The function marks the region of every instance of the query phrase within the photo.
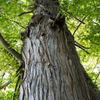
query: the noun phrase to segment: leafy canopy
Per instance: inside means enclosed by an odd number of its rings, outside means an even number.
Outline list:
[[[93,81],[98,87],[100,90],[100,80],[99,76],[100,70],[100,45],[100,1],[98,0],[59,0],[60,5],[60,9],[62,13],[65,17],[66,19],[66,23],[69,29],[73,35],[75,39],[75,44],[80,60],[87,72],[90,76]],[[22,43],[21,39],[20,32],[25,30],[25,28],[28,24],[29,21],[32,16],[32,13],[24,13],[27,12],[31,12],[31,8],[33,3],[32,0],[1,0],[0,3],[0,32],[5,39],[10,45],[10,47],[21,53],[21,47]],[[1,86],[6,83],[10,80],[13,80],[12,83],[5,88],[1,90],[0,91],[0,100],[8,100],[12,99],[13,93],[17,79],[17,77],[15,77],[16,73],[16,71],[19,67],[19,61],[6,51],[4,47],[0,44],[0,86]],[[89,54],[86,53],[88,52]]]

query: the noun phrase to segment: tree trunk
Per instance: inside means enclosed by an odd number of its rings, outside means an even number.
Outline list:
[[[24,75],[20,87],[20,93],[19,100],[100,100],[100,96],[99,98],[100,92],[94,86],[92,90],[93,83],[92,85],[90,85],[91,81],[87,74],[85,72],[81,64],[75,49],[74,43],[74,39],[67,27],[65,23],[64,18],[59,12],[59,4],[57,0],[35,0],[34,3],[35,4],[34,9],[34,15],[31,19],[25,32],[22,33],[23,46],[22,47],[22,55],[25,67]],[[94,93],[94,87],[96,91]]]

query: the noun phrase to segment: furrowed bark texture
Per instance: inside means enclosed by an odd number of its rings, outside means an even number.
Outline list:
[[[22,54],[23,60],[25,64],[25,69],[23,78],[22,82],[20,86],[20,93],[19,100],[100,100],[98,99],[91,99],[90,94],[91,94],[95,92],[90,93],[89,86],[88,84],[87,86],[87,81],[89,78],[86,79],[87,76],[84,75],[85,71],[83,69],[76,52],[74,45],[74,39],[64,22],[64,19],[61,15],[57,20],[56,17],[59,12],[58,7],[59,9],[59,5],[57,1],[58,0],[52,1],[54,0],[43,0],[45,1],[39,0],[37,0],[33,2],[36,4],[34,10],[34,15],[31,19],[27,28],[25,32],[22,33],[23,46],[22,47]],[[95,97],[95,93],[94,95],[93,97]]]

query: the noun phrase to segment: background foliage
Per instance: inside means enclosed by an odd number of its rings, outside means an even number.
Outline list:
[[[68,28],[74,36],[76,42],[75,43],[76,47],[80,60],[87,72],[90,76],[94,84],[100,89],[100,76],[99,78],[100,70],[100,45],[100,0],[59,0],[60,4],[60,9],[65,17],[66,19],[66,23],[68,27]],[[21,53],[21,47],[22,43],[21,39],[20,32],[25,30],[25,28],[28,24],[29,21],[32,16],[32,13],[26,13],[26,14],[22,12],[27,12],[31,11],[32,4],[33,4],[32,0],[0,0],[0,32],[5,39],[10,45],[11,48],[13,48],[20,53]],[[1,90],[0,91],[0,100],[11,100],[13,96],[15,85],[16,85],[17,77],[15,77],[16,73],[16,71],[19,67],[19,61],[6,51],[4,47],[0,44],[0,86],[1,86],[6,83],[10,80],[12,80],[12,83],[10,84],[5,88]],[[81,43],[81,47],[80,45]]]

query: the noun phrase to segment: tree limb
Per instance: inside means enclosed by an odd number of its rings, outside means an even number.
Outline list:
[[[11,82],[12,84],[12,80],[9,80],[8,82],[1,86],[0,85],[0,90],[4,88],[10,84]]]
[[[5,41],[0,32],[0,40],[1,44],[5,47],[5,49],[9,52],[19,60],[22,60],[22,58],[21,54],[20,54],[16,51],[13,49],[9,48],[10,45]]]
[[[81,24],[81,22],[77,27],[73,34],[73,37],[76,31],[77,31]],[[83,18],[82,21],[83,22],[87,16]]]

